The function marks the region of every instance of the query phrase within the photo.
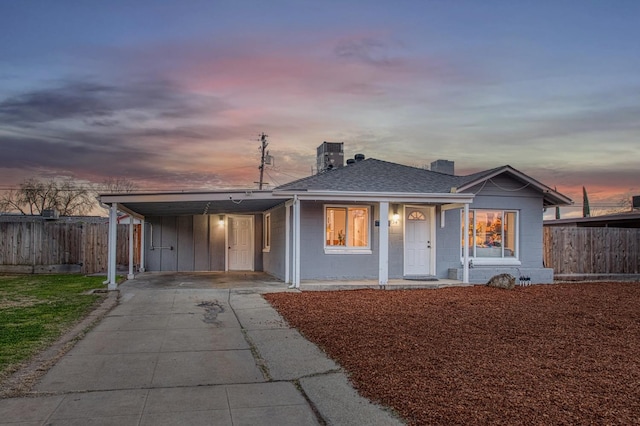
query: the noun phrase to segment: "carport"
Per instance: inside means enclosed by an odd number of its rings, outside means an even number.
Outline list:
[[[153,241],[153,232],[147,236],[145,224],[148,218],[170,217],[183,218],[192,217],[194,221],[199,223],[204,220],[213,230],[214,222],[219,224],[220,237],[224,242],[224,271],[229,270],[230,262],[229,256],[230,224],[240,222],[240,218],[258,215],[280,205],[288,205],[285,229],[286,253],[285,282],[289,283],[291,276],[296,277],[296,266],[294,260],[292,274],[289,273],[289,256],[291,242],[294,248],[300,244],[294,244],[299,238],[299,202],[289,196],[275,195],[270,191],[257,191],[248,190],[242,191],[174,192],[156,193],[131,193],[103,194],[99,196],[99,201],[109,209],[109,231],[107,281],[109,289],[116,289],[116,268],[117,224],[118,212],[123,212],[139,220],[141,224],[141,242],[140,271],[145,272],[148,260],[145,255],[147,245],[151,243],[150,250],[173,251],[174,246],[164,246]],[[133,240],[134,223],[130,220],[129,229],[129,264],[128,279],[135,278]],[[191,254],[197,252],[197,242],[192,242]],[[293,220],[288,211],[293,211]],[[198,235],[194,229],[194,237]],[[232,228],[231,232],[237,232]],[[295,252],[291,251],[295,258]],[[236,218],[236,222],[232,222]]]

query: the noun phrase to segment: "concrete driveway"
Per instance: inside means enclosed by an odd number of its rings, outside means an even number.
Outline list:
[[[395,417],[357,395],[348,382],[341,368],[286,323],[260,295],[265,292],[289,291],[285,284],[260,273],[236,274],[143,274],[120,285],[120,303],[41,378],[28,397],[0,400],[0,424],[47,425],[269,425],[360,424],[379,425],[402,424]]]
[[[137,275],[135,280],[128,281],[125,285],[120,287],[133,286],[137,289],[215,289],[254,289],[258,288],[262,291],[287,291],[287,285],[270,275],[263,272],[194,272],[192,273],[145,273]]]

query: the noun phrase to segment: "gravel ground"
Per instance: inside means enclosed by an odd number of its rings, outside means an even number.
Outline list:
[[[298,330],[322,348],[348,372],[353,383],[362,395],[394,409],[410,424],[640,424],[640,283],[582,283],[576,284],[541,285],[504,290],[480,286],[434,290],[381,291],[369,290],[265,294],[265,298]]]

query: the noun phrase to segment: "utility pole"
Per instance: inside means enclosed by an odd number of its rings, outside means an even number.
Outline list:
[[[268,147],[267,136],[269,136],[264,133],[263,132],[260,136],[261,145],[260,150],[261,148],[261,162],[259,168],[260,172],[259,185],[259,190],[262,190],[263,186],[263,181],[265,161],[265,154],[269,155],[268,154],[268,150],[267,152],[266,149],[267,145]]]

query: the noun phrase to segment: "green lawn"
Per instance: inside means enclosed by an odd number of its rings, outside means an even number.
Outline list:
[[[0,275],[0,378],[12,371],[16,366],[53,342],[65,331],[91,311],[98,302],[104,298],[104,294],[84,294],[87,290],[103,288],[104,277],[88,277],[76,275]]]

